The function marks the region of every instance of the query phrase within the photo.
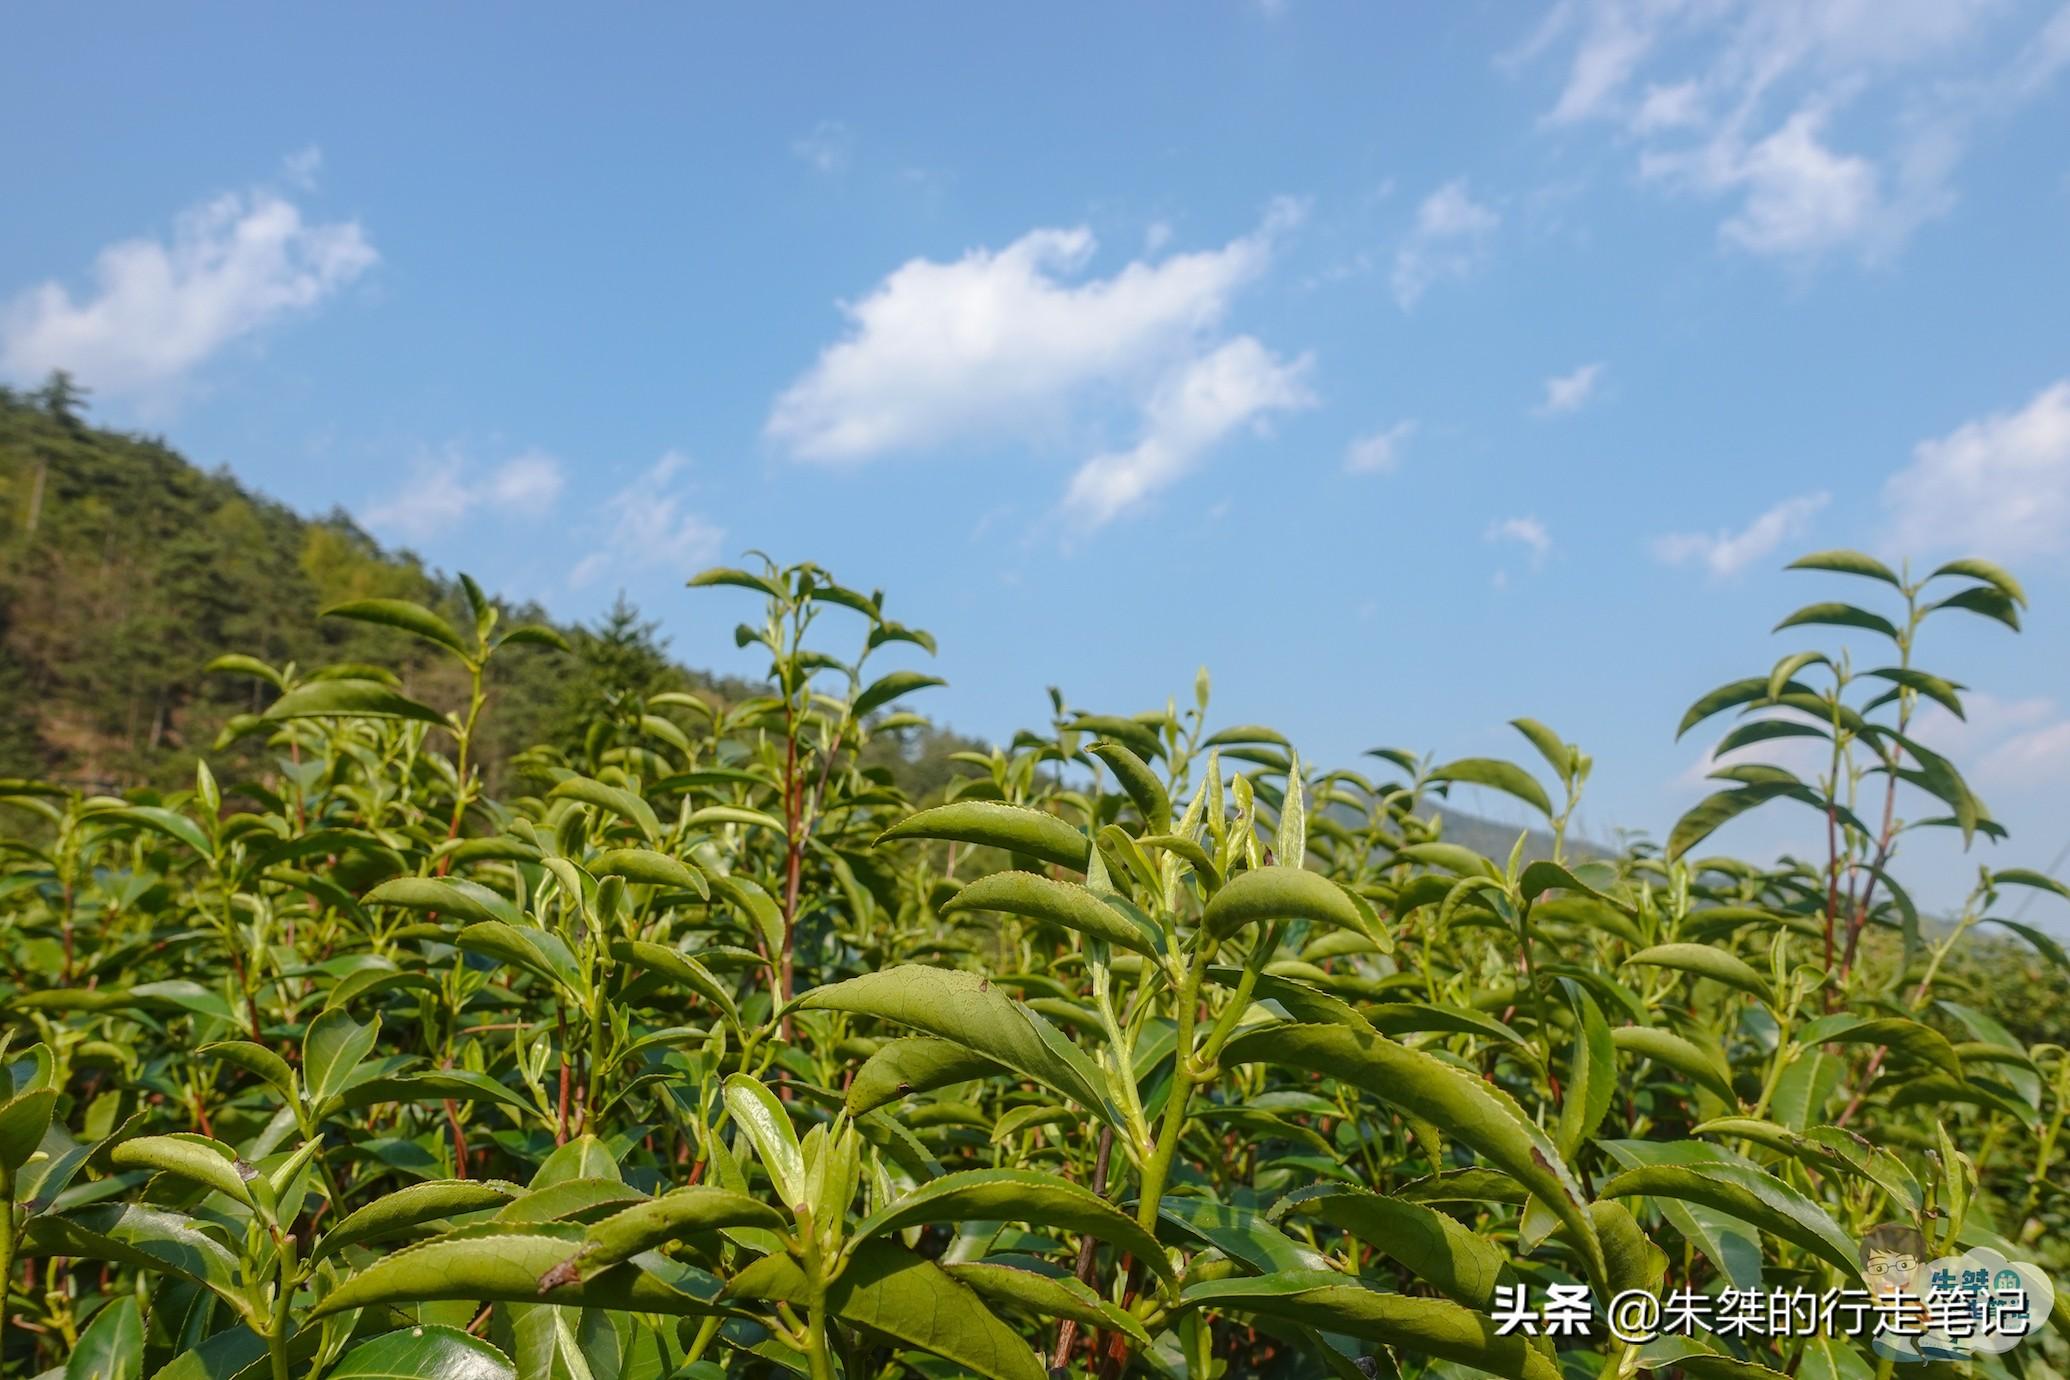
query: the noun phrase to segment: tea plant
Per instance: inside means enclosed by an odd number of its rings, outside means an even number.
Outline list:
[[[404,630],[451,660],[471,690],[456,716],[416,702],[381,668],[215,663],[271,698],[225,730],[271,760],[262,777],[118,799],[10,780],[0,911],[12,973],[0,1090],[0,1369],[73,1378],[927,1376],[1495,1375],[1520,1380],[1677,1369],[1701,1380],[1866,1380],[1880,1361],[1847,1338],[1657,1337],[1523,1335],[1497,1324],[1498,1290],[1583,1284],[1599,1302],[1628,1289],[1859,1285],[1858,1238],[1880,1222],[1912,1224],[1934,1249],[1982,1244],[2061,1265],[2070,1056],[2011,1036],[1962,954],[1994,923],[2070,970],[2050,936],[2000,913],[2009,892],[2070,894],[2037,872],[1988,868],[1948,923],[1921,916],[1894,869],[1913,832],[2003,833],[1952,762],[1918,741],[1923,706],[1960,716],[1963,689],[1917,659],[1929,619],[1978,614],[2016,629],[2024,593],[1996,566],[1958,560],[1917,581],[1858,553],[1825,552],[1796,565],[1877,584],[1889,610],[1816,602],[1779,626],[1863,631],[1892,645],[1869,671],[1840,650],[1802,651],[1699,699],[1681,731],[1733,710],[1712,794],[1655,846],[1607,856],[1568,837],[1592,760],[1544,724],[1514,722],[1535,766],[1374,750],[1371,768],[1313,772],[1273,729],[1212,726],[1205,672],[1187,708],[1123,717],[1070,708],[989,753],[965,752],[946,798],[920,807],[869,754],[935,677],[884,663],[933,653],[933,639],[812,564],[708,571],[690,582],[749,602],[735,641],[768,653],[767,692],[731,702],[677,691],[607,701],[575,750],[525,753],[532,796],[487,795],[476,748],[500,648],[557,642],[465,583],[472,628],[402,599],[354,600],[330,615]],[[1460,783],[1507,793],[1545,821],[1499,859],[1447,840],[1433,804]],[[1720,824],[1751,809],[1795,806],[1815,854],[1768,865],[1692,854]],[[1977,1366],[2043,1377],[2063,1354],[2055,1337]],[[1813,742],[1819,771],[1743,763],[1745,750]]]

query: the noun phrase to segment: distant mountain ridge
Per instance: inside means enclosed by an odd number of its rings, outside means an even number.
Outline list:
[[[1506,858],[1514,847],[1519,833],[1528,833],[1524,856],[1533,860],[1551,858],[1554,839],[1549,831],[1537,828],[1525,829],[1461,811],[1448,805],[1435,807],[1443,819],[1443,837],[1498,860]],[[1570,857],[1580,859],[1610,856],[1610,850],[1599,844],[1570,835],[1566,841],[1565,853]]]

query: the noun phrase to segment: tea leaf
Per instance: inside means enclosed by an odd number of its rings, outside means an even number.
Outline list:
[[[1089,846],[1086,837],[1053,815],[1030,808],[991,801],[968,800],[922,810],[884,831],[877,840],[878,845],[899,839],[926,838],[999,848],[1079,871],[1085,868]]]

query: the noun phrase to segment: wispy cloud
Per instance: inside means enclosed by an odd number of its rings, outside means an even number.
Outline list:
[[[1541,569],[1552,549],[1553,544],[1547,526],[1538,517],[1525,515],[1503,519],[1491,524],[1484,534],[1484,540],[1520,545],[1527,552],[1530,569]]]
[[[1671,533],[1654,538],[1650,548],[1657,559],[1669,565],[1698,565],[1713,579],[1728,579],[1775,552],[1782,543],[1805,534],[1815,516],[1829,504],[1832,495],[1823,491],[1780,501],[1737,531],[1721,529],[1713,533]]]
[[[2050,717],[2032,727],[2013,734],[1994,744],[1978,761],[1978,781],[1987,786],[1995,784],[2015,788],[2057,784],[2070,774],[2070,718],[2060,714],[2050,701]]]
[[[1404,311],[1411,310],[1435,282],[1468,278],[1482,263],[1501,220],[1498,211],[1472,198],[1464,178],[1446,183],[1427,196],[1419,206],[1413,226],[1396,252],[1392,281],[1395,298]]]
[[[1605,367],[1602,362],[1592,362],[1581,366],[1566,374],[1550,377],[1544,381],[1542,401],[1537,410],[1544,416],[1577,411],[1593,397]]]
[[[2039,94],[2070,65],[2070,2],[2060,7],[2049,21],[2029,40],[2011,66],[2003,89],[2007,99],[2023,101]]]
[[[446,534],[468,515],[484,510],[508,516],[539,517],[552,507],[565,487],[564,469],[557,459],[543,451],[527,450],[486,468],[474,464],[458,448],[450,447],[417,461],[408,480],[396,493],[365,510],[368,525],[381,534],[415,542]]]
[[[312,309],[371,268],[379,257],[358,221],[311,223],[297,205],[270,190],[222,195],[181,212],[168,239],[133,238],[104,248],[95,259],[92,288],[81,296],[54,280],[30,288],[0,310],[0,371],[26,377],[63,367],[106,395],[163,395],[231,343],[254,335],[286,317]],[[297,157],[307,176],[315,175],[307,150]]]
[[[1415,420],[1404,420],[1353,440],[1347,448],[1343,467],[1350,473],[1390,473],[1399,465],[1404,448],[1417,429]]]
[[[305,191],[315,191],[324,162],[321,148],[310,144],[283,159],[282,168],[283,175],[289,183]]]
[[[569,575],[570,586],[583,587],[608,574],[660,569],[687,574],[717,558],[724,539],[724,529],[694,510],[676,482],[692,468],[688,457],[670,450],[632,482],[614,493],[603,505],[603,526],[596,546],[575,565]]]
[[[2038,95],[2070,61],[2070,7],[2059,8],[2007,67],[1991,68],[1971,40],[2010,9],[1991,0],[1839,0],[1825,5],[1773,0],[1718,5],[1682,0],[1562,0],[1503,63],[1514,70],[1564,54],[1565,78],[1543,121],[1552,127],[1611,124],[1636,151],[1641,175],[1662,185],[1726,204],[1718,232],[1724,245],[1753,254],[1805,260],[1842,250],[1872,261],[1893,255],[1916,229],[1954,204],[1953,176],[1978,125]],[[1832,133],[1843,110],[1852,117],[1847,145]]]
[[[844,170],[852,159],[855,141],[854,132],[844,123],[837,120],[821,120],[806,134],[794,140],[791,145],[792,154],[819,173],[832,174]]]
[[[1919,442],[1909,465],[1887,480],[1882,497],[1890,515],[1885,541],[1892,550],[1908,553],[1956,548],[2006,557],[2059,553],[2070,547],[2070,378],[2040,390],[2023,408],[1967,422],[1944,436]]]

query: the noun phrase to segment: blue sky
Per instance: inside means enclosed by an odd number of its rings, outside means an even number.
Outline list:
[[[362,7],[266,16],[159,6],[43,8],[17,16],[0,75],[13,195],[0,225],[0,373],[31,380],[62,364],[93,386],[100,420],[148,430],[306,511],[344,505],[382,539],[581,619],[624,590],[663,623],[685,661],[753,672],[730,642],[739,599],[681,587],[691,570],[754,549],[823,563],[940,637],[942,689],[913,705],[987,736],[1045,716],[1044,685],[1107,712],[1157,707],[1211,666],[1219,720],[1279,723],[1314,761],[1340,762],[1383,742],[1452,755],[1528,752],[1503,723],[1532,713],[1597,755],[1587,826],[1665,829],[1700,793],[1706,739],[1672,740],[1690,698],[1808,644],[1766,629],[1837,582],[1777,570],[1795,552],[1842,543],[1927,562],[1975,552],[2010,564],[2035,600],[2023,637],[1981,622],[1933,624],[1922,660],[1974,686],[1970,722],[1929,724],[2015,835],[1993,860],[2045,866],[2070,837],[2070,72],[2070,6],[2014,0],[1617,0],[1400,6],[1230,2],[961,11],[938,7]],[[1927,848],[1912,869],[1926,900],[1959,895],[1974,862]],[[1720,838],[1752,851],[1810,843],[1767,815]]]

